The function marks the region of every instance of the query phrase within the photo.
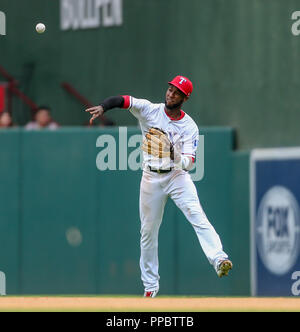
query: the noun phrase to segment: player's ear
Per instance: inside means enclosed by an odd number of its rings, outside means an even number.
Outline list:
[[[186,102],[189,98],[189,96],[185,96],[184,98],[184,102]]]

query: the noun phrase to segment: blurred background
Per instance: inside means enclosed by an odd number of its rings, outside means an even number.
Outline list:
[[[0,0],[0,11],[5,14],[5,35],[0,35],[0,268],[7,276],[7,294],[142,294],[139,270],[139,222],[138,203],[140,172],[131,170],[99,171],[96,166],[96,158],[101,149],[95,144],[99,135],[107,134],[115,137],[117,150],[121,145],[118,127],[128,127],[128,138],[139,133],[137,120],[124,110],[111,111],[93,126],[88,126],[89,116],[83,111],[111,95],[126,94],[156,102],[163,102],[168,81],[178,74],[189,77],[194,85],[194,91],[184,109],[196,122],[205,138],[205,177],[196,184],[200,199],[206,213],[220,235],[226,252],[231,256],[235,267],[229,279],[219,281],[203,254],[191,227],[172,202],[168,203],[160,236],[161,293],[191,295],[291,295],[291,273],[299,268],[298,205],[291,213],[292,217],[285,221],[292,231],[284,239],[271,229],[264,241],[255,227],[266,220],[255,220],[263,195],[271,188],[278,185],[289,187],[299,205],[300,199],[300,178],[298,165],[300,140],[299,124],[300,44],[300,0],[122,0]],[[290,246],[286,252],[276,251],[272,254],[290,264],[284,273],[268,269],[268,249],[259,250],[259,240],[262,244],[289,242]],[[276,173],[270,165],[257,176],[252,152],[260,148],[273,148],[276,162]],[[292,147],[294,152],[287,158],[296,162],[291,169],[282,155]],[[46,25],[46,33],[38,34],[34,28],[39,21]],[[278,159],[283,159],[284,166],[278,169]],[[266,185],[266,175],[270,176]]]

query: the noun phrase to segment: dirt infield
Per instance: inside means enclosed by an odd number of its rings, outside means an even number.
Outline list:
[[[0,311],[93,311],[116,312],[141,312],[145,311],[154,312],[189,312],[212,311],[300,311],[300,298],[239,298],[191,297],[158,297],[153,299],[136,297],[0,297]]]

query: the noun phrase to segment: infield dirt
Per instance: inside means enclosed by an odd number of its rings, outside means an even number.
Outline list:
[[[241,298],[191,297],[159,297],[155,298],[127,297],[40,297],[12,297],[0,297],[0,311],[93,311],[116,312],[184,312],[219,311],[276,311],[280,312],[285,311],[300,311],[300,298]]]

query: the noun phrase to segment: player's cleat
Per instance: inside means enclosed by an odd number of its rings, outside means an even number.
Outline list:
[[[152,298],[156,297],[156,296],[158,292],[159,291],[145,291],[144,293],[144,297],[152,297]]]
[[[225,259],[220,262],[217,267],[217,274],[220,278],[224,276],[227,276],[229,271],[232,269],[233,265],[231,261],[227,259]]]

